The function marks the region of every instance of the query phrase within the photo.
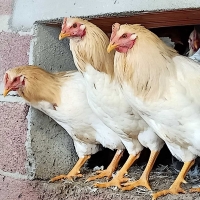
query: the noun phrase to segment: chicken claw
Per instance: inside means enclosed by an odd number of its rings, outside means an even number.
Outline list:
[[[60,175],[55,177],[49,180],[51,181],[48,182],[54,182],[62,179],[66,179],[73,180],[73,178],[77,177],[81,177],[84,176],[80,173],[80,169],[83,165],[90,157],[90,155],[87,155],[85,156],[81,158],[80,157],[76,164],[70,172],[66,175]]]
[[[105,177],[108,177],[108,179],[112,177],[112,173],[114,172],[118,165],[119,161],[122,156],[124,151],[120,150],[117,150],[113,159],[112,160],[112,161],[109,166],[108,166],[106,170],[100,171],[96,171],[96,172],[98,175],[90,177],[86,180],[86,182],[93,181],[93,180]]]
[[[129,178],[124,178],[124,175],[127,174],[127,171],[135,161],[135,160],[139,158],[140,154],[139,152],[137,155],[130,155],[126,162],[120,170],[121,171],[117,172],[116,176],[114,176],[114,177],[111,181],[102,183],[97,183],[93,185],[96,187],[103,188],[112,186],[116,186],[121,189],[122,188],[121,183],[125,183],[125,182],[129,181]]]
[[[190,193],[199,192],[200,192],[200,188],[191,188],[189,191]]]
[[[79,178],[83,177],[83,175],[79,173],[78,172],[75,176],[75,174],[73,175],[67,174],[69,175],[60,175],[55,177],[49,180],[51,181],[48,182],[53,182],[63,179],[67,179],[71,181],[75,180],[74,179],[74,178],[79,177]]]
[[[172,194],[185,193],[185,191],[180,187],[181,183],[185,183],[186,181],[184,179],[186,175],[186,174],[192,166],[194,164],[194,160],[186,162],[185,162],[178,176],[174,182],[169,189],[160,191],[158,192],[153,194],[153,196],[152,200],[156,200],[158,197],[167,195],[168,194]]]
[[[86,181],[87,182],[91,181],[105,177],[108,177],[106,178],[110,179],[114,170],[111,170],[108,169],[101,171],[102,170],[96,171],[97,175],[89,177]]]
[[[170,189],[164,190],[158,192],[153,194],[152,200],[156,200],[158,197],[167,195],[168,194],[173,194],[186,193],[181,187],[177,185],[177,186],[170,187]]]
[[[142,186],[146,187],[148,190],[152,190],[151,189],[148,179],[149,181],[149,176],[155,162],[159,154],[159,151],[151,151],[150,157],[146,167],[142,175],[139,180],[133,182],[129,182],[124,184],[125,187],[122,188],[122,190],[131,190],[135,188],[135,187]]]
[[[102,183],[96,183],[95,182],[94,187],[103,188],[105,188],[113,186],[117,186],[120,190],[122,188],[121,185],[121,183],[127,182],[129,179],[130,178],[125,178],[119,174],[119,175],[117,174],[111,181]]]
[[[139,186],[141,186],[145,187],[149,190],[151,190],[151,189],[150,185],[147,179],[141,177],[139,180],[133,182],[129,182],[122,185],[126,187],[122,187],[122,190],[127,191],[127,190],[131,190]]]

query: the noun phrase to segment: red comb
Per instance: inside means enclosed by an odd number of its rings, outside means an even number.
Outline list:
[[[64,17],[63,22],[64,25],[67,21],[67,17]]]
[[[120,28],[120,24],[118,23],[114,23],[112,26],[112,31],[110,39],[110,41],[114,38],[117,32]]]
[[[8,78],[8,74],[6,72],[3,79],[4,83],[4,85],[6,85]]]

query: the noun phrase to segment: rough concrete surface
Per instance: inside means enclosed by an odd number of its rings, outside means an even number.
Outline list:
[[[58,39],[61,28],[56,27],[52,27],[40,24],[37,24],[33,27],[35,27],[34,36],[33,51],[32,55],[33,61],[33,63],[42,67],[50,71],[59,71],[72,70],[76,69],[71,52],[69,48],[69,40],[67,39],[60,41]]]
[[[31,37],[30,35],[22,36],[21,36],[17,33],[0,32],[0,37],[0,80],[2,80],[4,74],[7,69],[20,65],[28,64],[28,55]],[[2,92],[1,90],[0,93]]]
[[[48,179],[60,174],[67,173],[73,166],[77,160],[77,158],[71,137],[67,133],[67,132],[51,119],[41,112],[32,108],[31,115],[31,127],[30,132],[32,152],[34,153],[35,163],[29,162],[29,165],[35,164],[35,178],[44,179]]]
[[[0,169],[4,171],[11,172],[18,172],[22,174],[26,173],[25,167],[26,157],[26,151],[25,147],[27,128],[27,121],[26,117],[28,110],[28,106],[24,104],[12,103],[7,102],[5,103],[0,102],[0,114],[1,112],[0,119],[0,139],[1,143],[0,148]]]

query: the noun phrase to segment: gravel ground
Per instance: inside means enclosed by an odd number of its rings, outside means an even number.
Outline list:
[[[104,179],[100,179],[95,181],[85,183],[85,180],[90,176],[96,174],[92,169],[96,166],[100,166],[104,165],[106,169],[114,155],[115,152],[109,150],[105,150],[96,154],[92,156],[88,162],[81,170],[81,172],[84,176],[84,177],[77,179],[72,182],[67,180],[59,181],[54,183],[50,183],[42,181],[40,183],[37,187],[41,188],[43,195],[38,199],[45,200],[101,200],[129,200],[127,199],[136,200],[151,200],[152,198],[151,194],[160,190],[167,189],[169,188],[177,176],[178,174],[178,170],[182,168],[182,163],[176,161],[172,162],[172,157],[169,151],[166,146],[165,146],[160,153],[155,164],[155,166],[150,175],[150,184],[152,188],[152,191],[149,191],[143,187],[138,187],[130,191],[125,192],[121,191],[115,187],[99,189],[92,186],[97,182],[104,182],[108,180]],[[200,200],[200,193],[188,193],[189,189],[200,184],[200,162],[196,161],[197,165],[192,168],[192,171],[189,172],[186,178],[187,184],[182,184],[183,188],[186,190],[186,194],[173,195],[169,195],[162,197],[158,198],[158,200]],[[136,164],[131,167],[127,176],[132,180],[137,180],[141,175],[145,167],[149,157],[150,153],[148,149],[144,149],[142,153]],[[128,152],[125,152],[123,158],[121,159],[120,166],[122,166],[126,160],[128,156]]]
[[[127,192],[123,192],[119,190],[115,187],[107,189],[98,189],[92,186],[96,181],[85,183],[85,180],[94,173],[91,169],[82,168],[82,172],[85,176],[83,178],[77,179],[72,182],[66,180],[55,183],[46,183],[46,190],[52,190],[51,196],[45,196],[45,191],[43,196],[41,196],[41,199],[46,200],[46,199],[61,200],[67,199],[70,200],[107,200],[105,199],[123,200],[131,199],[138,200],[143,199],[147,200],[151,200],[152,191],[149,191],[142,187],[139,187],[131,191]],[[177,175],[177,173],[173,168],[166,166],[161,165],[152,171],[150,178],[150,183],[153,191],[156,191],[169,188],[172,183],[175,179]],[[159,198],[159,200],[176,200],[174,199],[181,200],[195,200],[200,199],[200,193],[187,193],[185,194],[173,195],[169,195]],[[139,178],[145,166],[132,166],[129,173],[128,177],[130,177],[133,181]],[[194,185],[199,182],[199,177],[195,178],[188,176],[186,178],[187,184],[183,184],[183,188],[187,191]],[[106,181],[106,179],[102,179],[98,181],[101,182]]]

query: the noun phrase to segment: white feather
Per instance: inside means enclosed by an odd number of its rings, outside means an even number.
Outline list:
[[[62,87],[61,92],[62,90],[61,99],[61,103],[55,110],[51,104],[44,101],[31,105],[40,110],[52,118],[66,130],[70,135],[74,141],[75,148],[79,157],[96,153],[101,148],[100,143],[105,147],[112,149],[124,149],[124,147],[120,140],[113,131],[104,124],[90,108],[87,100],[85,87],[83,77],[81,73],[77,72],[73,72],[73,76],[68,79]]]
[[[102,119],[102,121],[114,131],[116,132],[125,146],[129,154],[135,155],[140,152],[143,148],[143,146],[150,148],[152,150],[159,151],[162,147],[164,143],[153,131],[140,116],[137,112],[133,110],[125,99],[121,91],[120,86],[115,80],[111,80],[109,75],[102,72],[96,70],[88,63],[85,68],[86,70],[83,74],[85,79],[87,91],[87,95],[89,104],[94,112]],[[150,137],[157,138],[149,140],[149,136]],[[145,136],[151,134],[147,137]]]
[[[160,137],[165,141],[171,152],[176,158],[184,162],[194,160],[196,156],[200,156],[200,136],[199,138],[200,130],[200,94],[199,90],[200,82],[200,65],[197,63],[186,57],[181,56],[177,56],[173,58],[173,60],[176,69],[177,77],[171,77],[168,82],[169,92],[165,92],[163,97],[153,102],[145,102],[140,99],[133,94],[133,89],[127,84],[123,82],[123,90],[127,98],[132,105],[137,108],[140,114],[151,127],[155,130],[159,137]]]
[[[130,36],[130,40],[135,40],[137,38],[137,34],[133,34]]]

